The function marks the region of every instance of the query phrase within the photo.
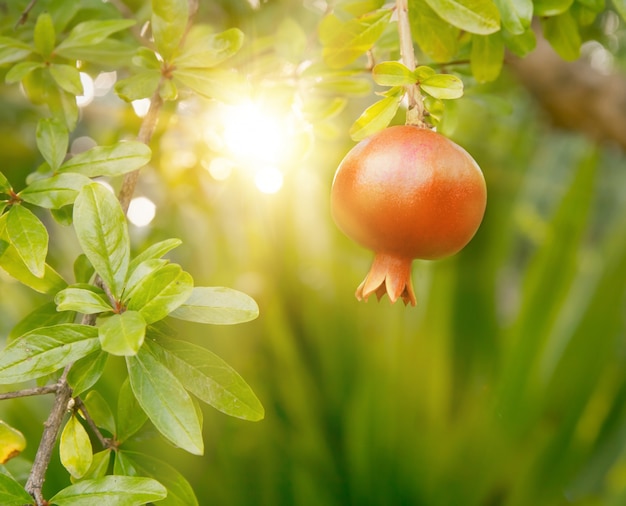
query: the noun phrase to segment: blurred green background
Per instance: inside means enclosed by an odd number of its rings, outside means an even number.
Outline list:
[[[158,156],[142,175],[138,193],[156,203],[156,216],[148,227],[130,226],[135,248],[167,237],[180,237],[185,244],[170,255],[192,273],[198,285],[223,285],[243,290],[258,300],[259,320],[236,327],[206,327],[174,322],[181,336],[210,348],[241,373],[265,405],[266,419],[253,424],[204,409],[205,456],[195,458],[166,444],[148,427],[135,447],[173,464],[190,480],[201,505],[245,506],[390,505],[465,506],[626,505],[626,177],[624,153],[612,146],[599,147],[579,135],[556,130],[526,92],[506,71],[499,81],[459,100],[454,121],[444,131],[472,154],[484,171],[489,193],[486,217],[474,240],[458,255],[438,262],[414,262],[413,278],[419,304],[413,309],[387,300],[358,303],[352,294],[368,270],[373,255],[346,239],[335,227],[329,213],[329,191],[336,165],[353,144],[346,132],[373,96],[357,98],[329,125],[336,135],[314,131],[306,146],[296,149],[282,162],[283,186],[274,194],[261,193],[249,172],[235,168],[221,181],[205,169],[216,154],[207,149],[206,123],[196,114],[197,102],[164,112],[154,144]],[[0,147],[3,171],[17,187],[39,162],[33,134],[38,115],[13,86],[0,93]],[[102,144],[134,135],[140,120],[110,92],[83,109],[80,126],[74,137],[89,136]],[[12,463],[14,470],[33,456],[50,399],[36,398],[2,402],[0,417],[26,433],[29,444],[24,459]],[[298,2],[273,2],[259,15],[243,2],[217,7],[224,24],[240,25],[247,35],[270,30],[267,19],[280,19],[296,10]],[[0,282],[0,335],[5,336],[16,322],[45,299],[2,275]],[[44,216],[51,229],[50,263],[69,277],[78,248],[72,232]],[[110,359],[107,378],[97,388],[109,399],[119,386],[122,363]],[[51,489],[67,480],[56,457],[45,485]],[[220,123],[216,112],[209,107],[209,121]],[[313,19],[298,12],[305,27]]]

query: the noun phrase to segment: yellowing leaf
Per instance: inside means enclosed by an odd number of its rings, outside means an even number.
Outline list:
[[[20,454],[26,446],[26,440],[22,433],[10,426],[4,421],[0,420],[0,464],[3,464],[12,458]]]
[[[88,435],[86,431],[75,415],[72,415],[68,421],[61,435],[59,449],[61,462],[73,478],[81,478],[89,469],[92,463],[93,455],[91,443]]]

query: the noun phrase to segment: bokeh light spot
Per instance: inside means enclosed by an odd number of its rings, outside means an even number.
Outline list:
[[[275,167],[265,167],[256,172],[255,178],[255,184],[261,193],[272,194],[276,193],[283,187],[283,175],[281,171]]]
[[[137,197],[131,200],[127,215],[130,222],[138,227],[144,227],[151,223],[155,216],[156,212],[156,204],[146,197],[140,196],[142,197]]]

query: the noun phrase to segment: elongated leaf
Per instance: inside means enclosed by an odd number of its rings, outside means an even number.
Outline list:
[[[45,67],[42,62],[30,61],[23,61],[14,65],[7,73],[5,77],[5,82],[9,84],[19,82],[23,80],[27,76],[36,69]]]
[[[55,297],[55,301],[58,311],[75,311],[84,314],[92,314],[113,311],[113,309],[107,298],[103,290],[91,285],[87,285],[83,287],[77,286],[71,286],[59,292]]]
[[[264,416],[264,408],[252,390],[239,374],[218,356],[206,349],[187,342],[165,338],[160,338],[158,342],[148,341],[150,348],[153,352],[181,382],[183,386],[202,401],[231,416],[253,421],[261,420]]]
[[[88,470],[91,465],[93,457],[93,453],[91,443],[88,434],[82,425],[73,414],[69,419],[64,428],[61,435],[59,449],[61,463],[73,478],[81,478]]]
[[[129,276],[126,284],[125,293],[125,302],[130,301],[133,297],[134,291],[142,281],[150,275],[169,264],[168,260],[162,259],[149,259],[139,264],[132,272]]]
[[[175,318],[199,323],[223,325],[243,323],[257,318],[259,311],[256,302],[249,296],[239,291],[223,287],[194,287],[188,299],[178,308],[169,315]]]
[[[242,32],[235,27],[219,33],[210,33],[206,26],[196,25],[191,29],[186,37],[184,46],[180,53],[174,60],[174,64],[179,68],[208,68],[216,66],[237,53],[243,44],[244,36]]]
[[[166,498],[160,502],[159,506],[198,506],[198,501],[189,483],[180,472],[169,464],[153,457],[135,452],[125,451],[119,451],[116,456],[116,463],[119,467],[119,471],[128,476],[141,476],[153,478],[166,487],[168,493]]]
[[[92,387],[101,377],[107,362],[108,354],[102,351],[98,351],[75,362],[68,375],[68,384],[72,387],[73,395],[77,396]]]
[[[179,265],[170,264],[151,272],[133,288],[127,305],[127,309],[138,311],[148,324],[162,319],[181,305],[188,299],[192,292],[193,286],[193,280],[189,274],[183,271]]]
[[[401,97],[395,97],[391,96],[381,100],[368,107],[355,122],[350,129],[350,135],[353,140],[357,141],[361,140],[386,127],[394,117],[399,107],[400,103]]]
[[[81,174],[69,173],[55,175],[49,178],[34,181],[18,194],[26,202],[42,207],[50,209],[59,209],[65,206],[73,204],[81,189],[92,182],[89,178]]]
[[[135,355],[143,343],[145,337],[146,323],[144,319],[140,313],[136,311],[125,311],[124,313],[111,315],[99,328],[99,337],[102,349],[111,354],[121,356],[126,356]]]
[[[73,323],[76,314],[69,312],[57,312],[55,302],[48,302],[38,307],[29,313],[12,328],[9,334],[9,340],[12,340],[40,327],[46,327],[64,323]]]
[[[59,172],[72,172],[81,174],[88,177],[107,176],[118,176],[133,171],[142,167],[149,162],[151,155],[151,151],[149,147],[142,143],[133,141],[124,141],[111,146],[98,146],[76,155],[64,163],[59,170]]]
[[[56,222],[62,225],[67,226],[71,226],[73,222],[73,205],[69,204],[60,208],[50,210],[52,216]]]
[[[166,497],[167,491],[163,486],[153,479],[121,476],[104,476],[106,477],[90,480],[83,480],[62,490],[51,498],[49,502],[58,506],[92,506],[96,505],[119,506],[140,506],[153,501],[158,501]]]
[[[214,99],[228,103],[238,103],[242,95],[243,87],[239,76],[233,72],[215,69],[198,69],[178,69],[173,72],[176,84],[180,84],[189,88],[200,95],[210,99]]]
[[[0,384],[8,384],[26,381],[50,374],[62,368],[66,365],[98,350],[99,344],[96,328],[90,326],[70,323],[36,329],[11,342],[0,354]]]
[[[77,283],[89,283],[95,271],[85,254],[80,254],[76,259],[73,267],[75,279]]]
[[[460,30],[442,19],[426,2],[426,0],[409,0],[409,17],[412,35],[415,41],[423,51],[435,61],[440,62],[446,62],[452,60],[458,51],[459,46]]]
[[[148,419],[148,417],[139,404],[131,388],[128,377],[120,388],[118,397],[117,408],[117,431],[116,438],[119,442],[123,442],[138,432],[143,426]]]
[[[506,47],[512,51],[516,56],[523,57],[530,53],[536,46],[536,37],[532,28],[528,28],[526,31],[519,35],[512,35],[503,30],[502,34]]]
[[[463,82],[458,77],[448,74],[436,74],[420,82],[420,88],[427,93],[432,96],[439,99],[455,99],[463,96]]]
[[[147,350],[144,345],[137,354],[126,358],[131,387],[137,400],[156,428],[172,443],[193,454],[202,454],[204,449],[200,424],[193,401],[178,379]]]
[[[34,44],[37,51],[44,59],[48,59],[53,51],[56,43],[56,36],[54,26],[50,14],[44,12],[38,16],[34,31]]]
[[[116,434],[116,423],[112,411],[104,397],[97,390],[91,390],[84,399],[84,402],[91,417],[97,426],[108,431],[112,434]]]
[[[7,214],[6,231],[19,256],[32,274],[41,279],[45,273],[45,262],[48,249],[48,234],[46,228],[41,222],[31,211],[20,205],[16,206],[12,206]]]
[[[155,69],[143,70],[134,75],[116,82],[115,86],[115,90],[119,97],[128,102],[144,98],[150,98],[158,87],[161,80],[161,74],[159,70]]]
[[[103,478],[107,473],[111,458],[112,449],[107,449],[100,452],[93,454],[92,463],[90,467],[83,476],[82,479],[94,479]]]
[[[47,118],[43,118],[38,122],[36,134],[37,145],[39,150],[50,167],[52,171],[56,171],[62,164],[67,152],[69,140],[68,131],[64,124],[57,120]]]
[[[429,6],[443,19],[453,25],[461,29],[471,33],[486,35],[498,31],[500,27],[500,14],[495,4],[490,0],[426,0]]]
[[[533,2],[530,0],[494,0],[500,12],[503,26],[507,31],[514,35],[519,35],[523,33],[530,27],[530,23],[533,15]]]
[[[136,269],[138,265],[147,260],[160,258],[167,253],[182,244],[182,240],[175,238],[171,238],[153,244],[140,253],[130,262],[129,271],[131,274]]]
[[[504,56],[504,42],[499,32],[487,36],[475,35],[472,37],[471,64],[472,74],[478,82],[487,82],[495,80],[499,75],[502,68]]]
[[[188,20],[188,4],[186,0],[152,0],[152,31],[156,46],[159,53],[165,61],[170,61],[178,47],[184,35]]]
[[[104,65],[112,67],[115,69],[131,65],[134,54],[134,46],[121,41],[112,39],[106,39],[97,44],[78,47],[69,47],[54,51],[65,58],[72,60],[80,60],[94,63],[100,66]]]
[[[563,59],[572,61],[577,59],[580,54],[581,38],[576,21],[570,12],[568,11],[560,15],[542,19],[543,29],[544,36],[550,43],[555,50]]]
[[[115,196],[103,186],[96,183],[85,186],[78,195],[74,207],[74,222],[78,240],[85,254],[115,297],[119,298],[123,290],[128,268],[130,252],[130,244],[125,216]]]
[[[61,64],[51,64],[48,68],[50,73],[55,81],[62,89],[75,96],[83,94],[83,88],[78,69],[69,65]]]
[[[8,475],[0,473],[0,503],[4,506],[23,506],[32,502],[32,497],[25,491],[23,486],[21,485]]]
[[[26,446],[26,440],[23,434],[16,429],[12,427],[2,420],[0,420],[0,464],[4,464],[9,460],[19,455],[23,451]]]
[[[389,61],[377,64],[373,69],[372,74],[375,82],[380,85],[387,86],[399,86],[415,84],[417,79],[414,73],[401,63]]]
[[[1,171],[0,174],[0,193],[6,193],[12,189],[10,188],[12,188],[10,183],[6,177]]]
[[[80,23],[74,27],[67,38],[60,43],[56,49],[56,52],[64,56],[64,51],[71,48],[82,48],[97,45],[112,34],[126,29],[136,24],[136,20],[124,19],[111,19],[107,20],[91,20]]]
[[[573,5],[573,0],[534,0],[534,14],[540,16],[554,16],[566,12]]]

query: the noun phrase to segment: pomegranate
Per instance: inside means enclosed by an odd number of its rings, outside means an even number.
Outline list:
[[[412,259],[438,259],[454,254],[463,248],[475,234],[482,220],[486,204],[486,184],[478,164],[463,148],[437,132],[411,125],[389,127],[360,142],[345,157],[336,171],[331,192],[331,210],[334,221],[347,236],[375,253],[373,264],[365,279],[356,290],[357,300],[367,299],[374,292],[379,299],[387,292],[392,303],[401,296],[405,304],[417,304],[411,280]]]

